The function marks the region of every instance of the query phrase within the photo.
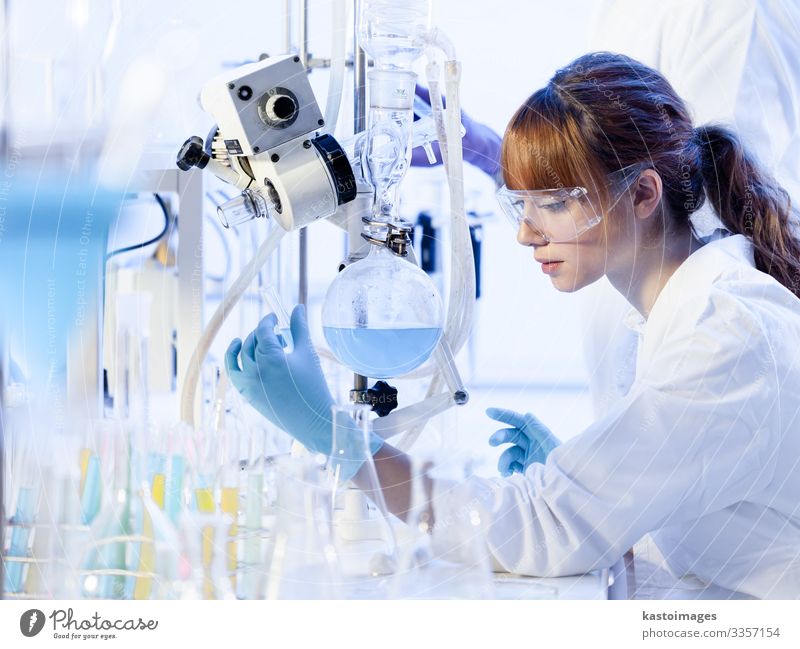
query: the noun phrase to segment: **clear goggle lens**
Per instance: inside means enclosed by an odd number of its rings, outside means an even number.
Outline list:
[[[497,192],[498,201],[513,227],[517,229],[524,223],[549,243],[571,242],[602,221],[602,214],[598,212],[588,199],[588,190],[583,187],[562,188],[538,190],[510,190],[504,184]],[[636,177],[643,167],[638,163],[626,167],[608,176],[610,183],[619,193],[611,207],[617,204],[627,188]]]

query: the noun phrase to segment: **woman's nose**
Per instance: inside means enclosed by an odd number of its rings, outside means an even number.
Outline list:
[[[547,238],[540,232],[523,221],[518,228],[517,239],[518,243],[525,246],[546,245],[548,242]]]

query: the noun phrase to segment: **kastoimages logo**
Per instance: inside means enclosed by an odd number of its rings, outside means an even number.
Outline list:
[[[31,609],[24,612],[20,619],[20,630],[23,635],[27,637],[34,637],[43,629],[45,622],[45,615],[41,610],[35,609]]]

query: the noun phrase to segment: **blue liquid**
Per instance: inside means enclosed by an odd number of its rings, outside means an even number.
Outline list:
[[[339,360],[355,372],[371,378],[388,378],[397,377],[407,373],[418,367],[427,360],[437,345],[442,334],[442,328],[405,328],[389,329],[324,327],[324,335],[332,351]]]
[[[123,193],[104,190],[91,178],[58,171],[42,172],[37,162],[36,168],[24,170],[0,183],[0,214],[2,218],[0,244],[0,291],[3,307],[0,318],[4,323],[14,361],[24,371],[30,392],[52,403],[54,390],[65,390],[68,341],[73,334],[91,335],[91,326],[96,317],[104,263],[109,222],[116,218]]]
[[[100,468],[100,462],[98,456],[94,454],[90,458],[88,463],[84,489],[81,500],[82,522],[86,525],[90,525],[99,512],[101,504],[102,478]]]
[[[183,481],[185,468],[184,456],[175,454],[171,456],[171,469],[167,477],[165,488],[165,511],[172,522],[177,524],[182,504]]]
[[[35,491],[29,487],[22,487],[19,491],[16,512],[12,521],[17,526],[12,529],[8,557],[29,557],[30,525],[34,523],[36,512]],[[24,581],[24,562],[6,562],[4,590],[10,593],[23,593]]]

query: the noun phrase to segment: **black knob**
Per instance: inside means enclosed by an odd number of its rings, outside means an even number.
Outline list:
[[[377,381],[373,387],[367,390],[367,395],[368,403],[372,406],[372,410],[377,413],[379,417],[383,417],[387,415],[398,406],[398,390],[384,381]]]
[[[197,136],[192,136],[184,142],[178,153],[176,161],[178,168],[184,171],[188,171],[193,167],[197,167],[201,169],[205,168],[211,158],[204,150],[203,145],[203,140]]]

